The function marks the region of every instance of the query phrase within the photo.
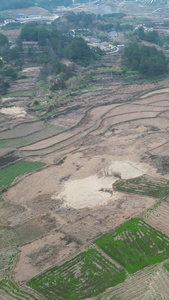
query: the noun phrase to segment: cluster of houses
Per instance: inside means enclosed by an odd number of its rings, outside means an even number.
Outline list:
[[[88,37],[82,36],[83,38],[86,42],[91,48],[95,48],[97,47],[101,49],[101,50],[107,52],[105,53],[112,52],[116,51],[116,47],[113,45],[107,42],[101,42],[101,40],[93,37]]]

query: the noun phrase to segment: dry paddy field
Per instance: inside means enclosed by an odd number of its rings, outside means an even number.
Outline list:
[[[79,105],[79,109],[71,110],[64,108],[64,112],[58,110],[54,118],[47,120],[51,126],[46,126],[44,121],[31,116],[26,112],[24,116],[12,109],[12,99],[3,100],[5,105],[1,107],[0,116],[6,122],[0,133],[0,144],[1,162],[0,176],[6,172],[8,166],[13,165],[15,170],[18,162],[25,160],[32,163],[39,162],[45,163],[42,169],[30,170],[26,173],[20,171],[9,186],[1,186],[2,190],[0,206],[4,214],[0,224],[0,234],[4,246],[0,245],[0,288],[5,299],[57,299],[55,294],[49,298],[47,293],[50,283],[45,287],[45,283],[42,291],[37,285],[49,275],[53,277],[53,266],[56,275],[60,299],[78,300],[83,299],[97,299],[146,299],[167,299],[169,282],[169,273],[163,266],[163,262],[158,262],[156,267],[149,267],[129,275],[125,268],[102,251],[97,249],[98,260],[93,262],[92,255],[96,250],[89,251],[94,241],[131,219],[141,217],[152,227],[169,237],[169,224],[168,220],[169,206],[168,198],[162,199],[159,206],[159,200],[151,195],[117,190],[114,186],[119,182],[147,176],[161,180],[166,183],[169,178],[168,169],[163,167],[164,161],[168,161],[169,95],[168,82],[162,84],[128,85],[113,84],[106,88],[96,87],[94,91],[85,91],[79,95],[75,96],[73,105]],[[113,281],[121,284],[116,285],[110,281],[103,289],[96,286],[99,281],[97,275],[103,267],[102,260],[107,265],[106,278],[109,278],[109,270],[113,269],[115,273]],[[123,281],[118,281],[116,277],[116,271],[123,275]],[[85,282],[86,290],[79,284],[79,291],[76,286],[78,282]],[[23,97],[19,106],[25,109]],[[51,287],[51,296],[54,291],[54,284],[52,280]],[[71,294],[64,294],[64,289],[68,289]],[[87,268],[92,260],[92,270]],[[70,264],[72,273],[66,271]],[[62,281],[65,275],[66,286]],[[79,297],[81,289],[84,294]],[[27,281],[30,287],[26,287]]]
[[[159,230],[169,236],[169,217],[168,219],[169,211],[169,202],[167,198],[165,201],[159,202],[156,206],[144,213],[143,214],[144,218],[148,224],[149,224],[158,230]]]

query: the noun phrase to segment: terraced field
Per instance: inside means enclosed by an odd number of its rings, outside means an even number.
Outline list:
[[[154,227],[156,229],[163,232],[164,233],[168,236],[169,236],[169,203],[168,201],[165,201],[161,202],[152,209],[149,209],[147,212],[143,213],[144,220],[150,225]]]
[[[46,165],[45,163],[36,162],[22,161],[10,166],[5,168],[0,171],[0,186],[7,186],[11,184],[17,176],[33,171],[42,167]]]
[[[94,299],[101,300],[156,300],[168,300],[169,290],[169,272],[161,267],[158,267],[154,266],[156,267],[147,268],[141,272],[133,276],[124,283],[112,288],[110,292]]]
[[[150,196],[160,199],[162,199],[166,197],[169,193],[169,181],[165,179],[160,179],[148,177],[143,176],[145,177],[141,177],[124,181],[121,181],[119,182],[115,185],[117,190],[124,192],[133,193]]]
[[[107,254],[112,258],[122,265],[128,272],[132,274],[141,269],[147,266],[157,263],[161,262],[169,257],[169,238],[160,232],[156,230],[147,224],[141,219],[137,218],[138,219],[133,219],[123,224],[119,227],[115,229],[101,238],[94,242]]]
[[[0,295],[1,299],[6,300],[38,300],[33,295],[29,294],[28,293],[23,291],[17,287],[14,283],[7,279],[3,279],[5,280],[0,281]]]
[[[90,248],[89,250],[85,251],[78,255],[74,258],[69,261],[58,267],[57,266],[34,278],[30,280],[27,284],[28,285],[43,295],[46,299],[53,300],[57,299],[60,300],[65,300],[84,299],[88,297],[95,296],[102,292],[107,288],[111,286],[114,286],[124,281],[126,277],[126,272],[120,269],[113,264],[106,258],[101,255],[96,249]]]

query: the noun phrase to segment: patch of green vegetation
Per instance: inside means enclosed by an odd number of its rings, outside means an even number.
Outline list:
[[[46,299],[51,300],[67,300],[84,299],[90,297],[96,296],[107,288],[118,284],[125,281],[126,275],[124,270],[118,268],[113,264],[106,258],[99,253],[96,249],[91,248],[78,255],[74,258],[60,266],[57,266],[30,280],[27,284],[29,286],[36,290],[43,295]]]
[[[6,97],[31,97],[35,96],[36,92],[36,90],[32,89],[34,90],[27,90],[19,91],[11,92],[6,94]]]
[[[37,104],[39,105],[35,105],[35,106],[31,108],[34,110],[40,110],[47,107],[47,104],[41,105],[42,104]]]
[[[50,117],[56,113],[54,112],[48,112],[42,116],[40,116],[40,119],[46,119]]]
[[[169,271],[169,261],[163,265],[165,266],[164,267]]]
[[[54,125],[49,123],[44,123],[44,124],[46,128],[50,128],[54,127]]]
[[[6,141],[0,141],[0,147],[4,145],[5,145]]]
[[[136,218],[129,221],[123,224],[101,238],[95,241],[95,242],[104,252],[117,261],[130,273],[134,273],[137,271],[142,269],[147,266],[161,262],[169,257],[169,238],[159,231],[156,230],[140,218]]]
[[[128,82],[132,82],[140,79],[140,77],[141,77],[139,72],[137,71],[135,71],[125,70],[124,74],[123,79]]]
[[[28,292],[23,291],[17,287],[14,283],[7,278],[1,281],[0,282],[0,292],[2,299],[15,300],[38,300],[33,295],[26,293]]]
[[[0,173],[0,186],[7,186],[11,184],[16,177],[22,174],[24,174],[33,171],[46,165],[45,163],[37,162],[22,161],[22,162],[17,163],[1,170]]]
[[[133,193],[150,196],[153,197],[160,199],[162,199],[166,197],[169,193],[169,180],[162,179],[150,178],[144,176],[137,178],[118,182],[115,186],[117,190],[124,192]]]
[[[161,205],[162,202],[161,201],[155,204],[150,208],[146,210],[146,211],[142,213],[142,216],[145,218],[147,218],[150,214],[152,212]]]

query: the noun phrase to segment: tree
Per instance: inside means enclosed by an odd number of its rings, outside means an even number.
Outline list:
[[[90,48],[82,38],[75,38],[72,42],[70,46],[69,53],[68,55],[70,59],[79,64],[86,66],[90,63],[93,57],[93,53]]]
[[[8,38],[6,36],[1,33],[0,34],[0,47],[4,46],[9,44]]]
[[[140,40],[144,40],[145,39],[145,35],[144,28],[142,26],[138,28],[138,35],[140,39]]]

